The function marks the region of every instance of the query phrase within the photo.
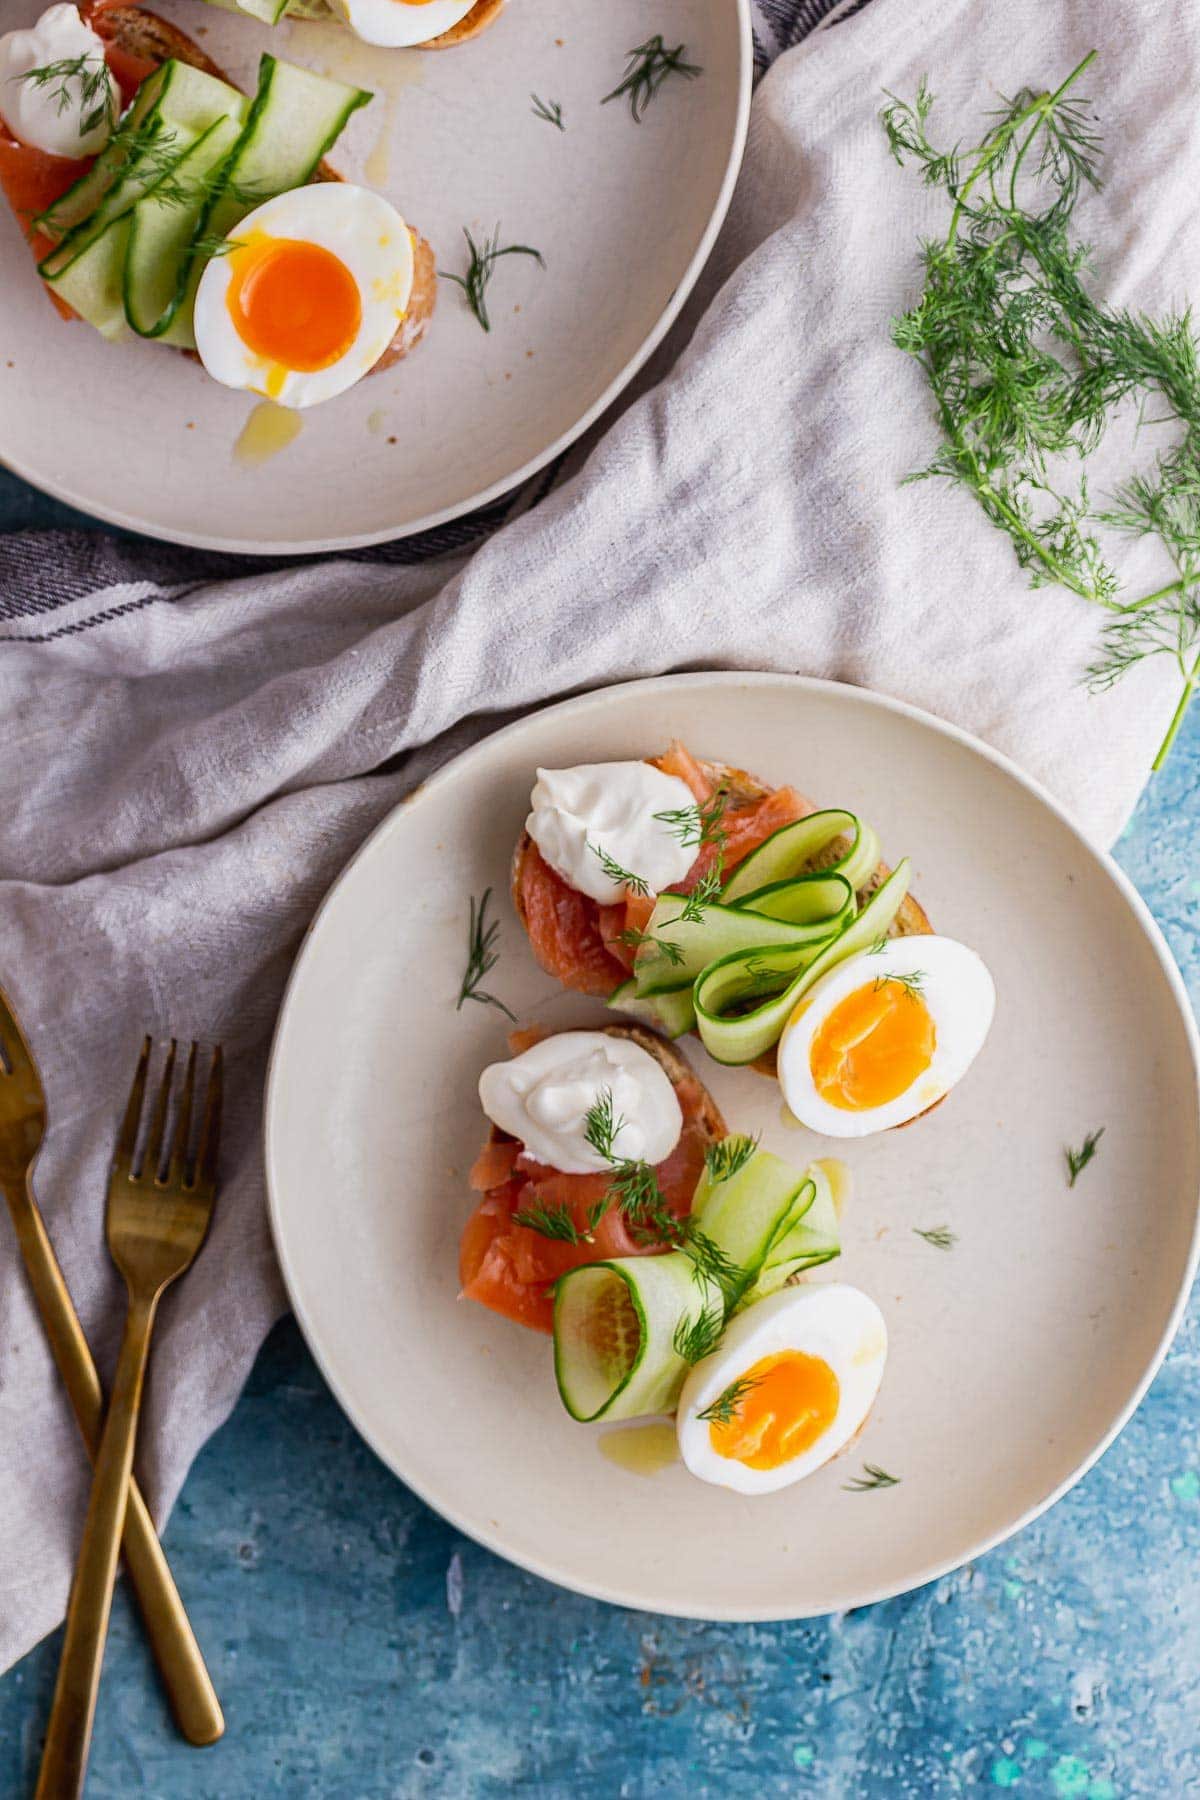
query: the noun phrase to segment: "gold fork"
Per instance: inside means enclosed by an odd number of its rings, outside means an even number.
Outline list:
[[[98,1374],[33,1192],[31,1172],[46,1130],[47,1106],[39,1071],[9,1002],[0,988],[0,1188],[6,1196],[23,1261],[44,1328],[90,1457],[95,1458],[103,1423],[103,1398]],[[215,1742],[225,1730],[221,1708],[149,1513],[137,1485],[131,1485],[123,1545],[129,1573],[176,1720],[186,1739],[199,1746]]]
[[[95,1464],[92,1488],[71,1595],[52,1708],[35,1800],[73,1800],[83,1789],[123,1523],[126,1514],[145,1370],[155,1315],[163,1291],[190,1266],[206,1235],[215,1197],[222,1096],[222,1058],[219,1046],[213,1054],[195,1158],[188,1155],[196,1081],[197,1045],[192,1043],[172,1143],[165,1148],[177,1046],[170,1043],[145,1150],[139,1159],[137,1152],[152,1042],[145,1039],[111,1169],[106,1221],[109,1250],[128,1287],[129,1305],[107,1416]]]

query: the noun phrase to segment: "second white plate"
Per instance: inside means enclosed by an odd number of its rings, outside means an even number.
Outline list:
[[[465,272],[464,228],[538,248],[547,267],[517,256],[501,261],[488,296],[493,330],[484,334],[453,284],[443,283],[430,335],[409,360],[302,416],[301,434],[266,460],[253,464],[235,449],[255,401],[221,386],[181,355],[137,342],[108,346],[86,327],[58,319],[36,278],[16,221],[0,201],[0,255],[8,274],[0,289],[0,460],[44,491],[111,522],[198,547],[289,554],[369,545],[448,521],[504,493],[544,465],[599,416],[659,343],[696,279],[727,209],[745,138],[751,71],[748,0],[660,0],[652,25],[703,69],[696,79],[670,78],[636,125],[625,101],[599,102],[622,79],[628,50],[648,36],[643,0],[562,6],[561,0],[516,0],[479,40],[446,52],[372,50],[335,25],[292,22],[272,31],[194,0],[147,0],[200,43],[234,81],[251,90],[263,49],[376,92],[376,98],[353,118],[330,158],[342,173],[383,191],[433,243],[440,269]],[[533,116],[531,93],[562,104],[565,131]],[[37,18],[45,0],[12,0],[5,27]]]

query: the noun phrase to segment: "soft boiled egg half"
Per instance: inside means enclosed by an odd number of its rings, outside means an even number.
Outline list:
[[[703,1480],[752,1495],[774,1491],[812,1474],[846,1445],[864,1423],[878,1393],[887,1353],[887,1325],[873,1300],[848,1284],[790,1287],[750,1307],[732,1322],[715,1352],[694,1366],[682,1389],[677,1414],[677,1434],[681,1457],[690,1472]]]
[[[829,1136],[858,1137],[906,1123],[936,1104],[965,1074],[985,1041],[994,1014],[995,988],[987,968],[975,952],[954,940],[929,934],[892,938],[833,967],[796,1005],[778,1045],[778,1076],[788,1108],[803,1125]]]
[[[334,7],[359,38],[368,43],[386,47],[414,46],[428,42],[457,25],[474,9],[478,0],[333,0]]]
[[[201,278],[195,299],[194,326],[198,352],[208,373],[226,385],[250,390],[290,408],[305,408],[343,392],[367,374],[384,353],[405,315],[413,286],[413,242],[403,219],[385,199],[369,190],[342,182],[320,182],[285,193],[254,209],[235,229],[224,252],[211,257]]]

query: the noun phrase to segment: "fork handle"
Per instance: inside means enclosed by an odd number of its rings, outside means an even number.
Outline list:
[[[209,1745],[221,1737],[225,1727],[222,1710],[145,1501],[135,1480],[130,1486],[123,1543],[127,1566],[151,1645],[175,1718],[184,1737],[194,1745]],[[103,1396],[98,1374],[38,1206],[29,1190],[8,1192],[10,1209],[28,1277],[46,1334],[91,1460],[97,1456],[103,1425]]]
[[[34,1800],[77,1800],[83,1790],[122,1532],[128,1499],[147,1356],[158,1295],[131,1297],[106,1421],[94,1468],[93,1482],[70,1600],[49,1724]]]

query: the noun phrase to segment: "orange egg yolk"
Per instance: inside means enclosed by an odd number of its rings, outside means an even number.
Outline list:
[[[823,1359],[790,1349],[768,1356],[751,1366],[740,1379],[745,1386],[728,1422],[714,1419],[709,1425],[712,1448],[720,1455],[757,1470],[773,1470],[807,1451],[833,1423],[838,1410],[840,1391],[836,1373]]]
[[[358,285],[351,271],[336,255],[321,245],[303,240],[262,237],[233,252],[233,267],[227,302],[238,335],[252,352],[285,370],[308,372],[324,369],[339,360],[351,346],[361,325],[362,309]]]
[[[901,980],[883,977],[853,991],[833,1007],[813,1036],[810,1052],[810,1067],[816,1091],[828,1103],[843,1110],[859,1112],[883,1106],[903,1095],[930,1066],[937,1043],[934,1021],[920,994]]]

